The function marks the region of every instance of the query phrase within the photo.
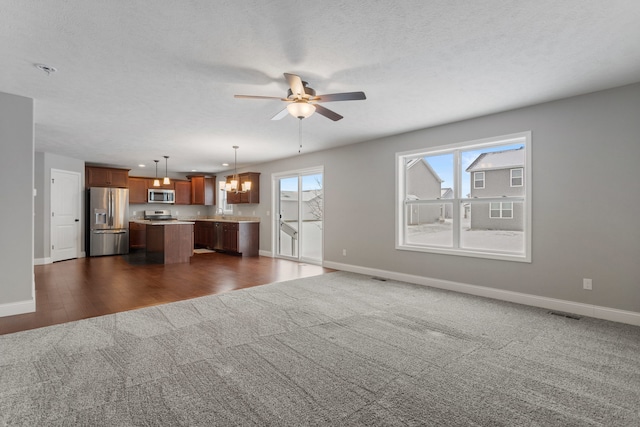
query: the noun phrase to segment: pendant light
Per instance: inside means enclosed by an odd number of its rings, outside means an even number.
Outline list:
[[[239,181],[239,176],[237,173],[237,150],[240,146],[233,146],[234,150],[234,173],[229,181],[225,185],[224,189],[228,192],[236,193],[245,193],[251,190],[252,185],[251,181],[246,181],[241,184],[241,188],[238,187]]]
[[[158,164],[159,160],[154,160],[155,164],[155,170],[156,168],[155,174],[155,178],[153,182],[153,186],[155,187],[159,187],[160,185],[160,181],[159,181],[157,172]]]
[[[169,156],[163,156],[165,159],[165,175],[163,181],[163,185],[169,185],[171,184],[170,180],[168,176],[167,169],[167,163]]]

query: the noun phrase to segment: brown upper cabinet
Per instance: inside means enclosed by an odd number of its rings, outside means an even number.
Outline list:
[[[251,190],[243,193],[227,192],[227,204],[256,204],[260,202],[259,198],[260,192],[260,173],[252,172],[238,174],[239,180],[239,185],[244,182],[249,181],[251,182]],[[225,182],[229,183],[233,176],[228,176]]]
[[[214,205],[216,201],[215,196],[215,176],[211,177],[207,176],[193,176],[188,176],[191,181],[191,204],[196,205],[205,205],[209,206]]]
[[[115,187],[128,188],[129,182],[129,176],[128,178],[129,169],[121,169],[92,166],[86,166],[85,171],[85,183],[86,187]]]
[[[148,178],[138,177],[129,177],[129,204],[146,204],[148,199],[148,195],[147,191],[149,182]]]
[[[178,180],[174,181],[175,191],[175,205],[188,205],[192,204],[192,183],[189,181],[185,181]]]

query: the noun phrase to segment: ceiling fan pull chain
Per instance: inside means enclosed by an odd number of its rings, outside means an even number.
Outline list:
[[[301,153],[302,145],[302,118],[299,118],[299,149],[298,153],[300,154]]]

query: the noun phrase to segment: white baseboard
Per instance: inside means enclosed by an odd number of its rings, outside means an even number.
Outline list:
[[[53,262],[51,257],[46,257],[44,258],[35,258],[34,261],[34,265],[42,265],[49,264],[53,263]],[[84,258],[86,257],[86,253],[85,251],[81,251],[78,258]]]
[[[623,323],[640,326],[640,313],[558,299],[544,297],[528,294],[456,282],[371,268],[333,262],[325,261],[322,266],[329,268],[379,277],[438,288],[463,293],[506,301],[542,308],[570,313]]]
[[[260,256],[271,257],[271,258],[273,257],[273,253],[271,251],[259,250],[259,254]]]
[[[10,316],[27,313],[34,312],[36,311],[35,299],[31,299],[31,300],[15,302],[13,303],[0,304],[0,317]]]

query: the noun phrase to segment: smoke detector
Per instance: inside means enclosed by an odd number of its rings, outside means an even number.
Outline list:
[[[57,72],[57,69],[55,67],[49,66],[45,64],[34,64],[36,68],[47,73],[49,75],[53,73]]]

